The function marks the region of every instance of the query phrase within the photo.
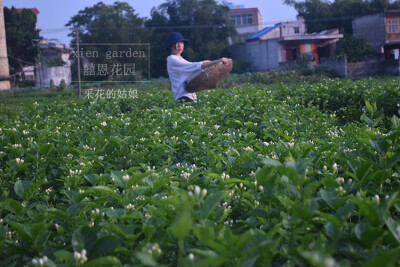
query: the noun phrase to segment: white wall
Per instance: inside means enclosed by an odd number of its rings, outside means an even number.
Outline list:
[[[66,65],[65,66],[49,67],[48,67],[44,64],[43,63],[40,69],[40,72],[38,68],[37,67],[35,74],[35,86],[38,87],[49,87],[50,85],[50,80],[53,80],[55,86],[58,86],[63,78],[68,86],[69,85],[71,84],[71,67]],[[40,79],[41,76],[41,81]]]

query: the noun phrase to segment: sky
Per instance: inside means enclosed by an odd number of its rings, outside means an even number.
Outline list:
[[[7,7],[26,8],[31,8],[35,7],[39,10],[38,19],[38,28],[41,29],[41,36],[50,39],[55,39],[61,43],[69,45],[71,38],[67,36],[70,31],[65,25],[71,17],[75,15],[86,7],[91,6],[101,1],[99,0],[3,0],[3,5]],[[283,0],[229,0],[234,5],[243,5],[247,8],[259,7],[264,26],[269,26],[279,22],[295,20],[297,13],[293,7],[283,4]],[[134,8],[136,13],[141,17],[145,17],[150,18],[150,13],[151,9],[165,2],[165,0],[119,0],[128,3]],[[106,4],[112,4],[117,0],[102,0]]]

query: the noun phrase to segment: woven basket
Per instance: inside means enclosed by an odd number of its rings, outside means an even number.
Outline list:
[[[229,59],[226,65],[222,62],[213,65],[207,68],[203,69],[191,76],[186,80],[186,90],[191,93],[196,92],[213,87],[216,83],[223,79],[227,74],[229,74],[232,69],[233,65],[233,60]]]

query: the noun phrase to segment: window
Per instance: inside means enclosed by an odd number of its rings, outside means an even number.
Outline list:
[[[231,21],[235,26],[239,26],[243,24],[242,23],[241,16],[231,16]]]
[[[248,14],[249,15],[243,15],[242,17],[243,25],[249,25],[253,24],[253,19],[252,15]]]
[[[236,26],[248,25],[252,25],[253,23],[253,16],[250,14],[246,15],[234,15],[230,17],[232,23]]]
[[[298,27],[294,27],[294,32],[295,34],[299,34],[300,32],[300,28]]]
[[[393,20],[388,20],[388,33],[398,33],[399,31],[399,21],[396,19],[391,19]]]

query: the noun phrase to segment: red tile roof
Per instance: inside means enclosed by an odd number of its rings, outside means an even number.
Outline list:
[[[17,8],[15,9],[19,12],[21,12],[25,9],[28,9],[32,11],[34,14],[38,15],[39,13],[38,9],[36,8]]]

